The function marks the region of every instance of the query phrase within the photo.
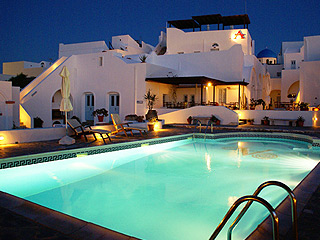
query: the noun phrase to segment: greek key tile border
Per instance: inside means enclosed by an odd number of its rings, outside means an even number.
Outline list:
[[[206,134],[201,134],[199,133],[194,135],[195,138],[206,139],[214,139],[233,138],[267,138],[282,139],[295,140],[305,142],[310,144],[314,144],[314,140],[309,136],[296,134],[284,133],[269,133],[249,132],[238,132],[234,133],[228,133],[210,134],[204,135]]]
[[[29,165],[48,162],[53,161],[62,160],[76,157],[80,155],[92,155],[97,154],[141,147],[143,145],[152,145],[176,141],[185,140],[190,138],[201,139],[211,139],[234,138],[272,138],[283,139],[296,140],[306,142],[312,144],[312,148],[313,147],[317,149],[320,148],[320,140],[314,142],[311,137],[297,134],[277,133],[240,132],[238,133],[228,133],[208,134],[198,133],[181,135],[162,138],[144,140],[125,143],[113,144],[101,146],[68,150],[53,152],[30,155],[16,157],[3,159],[0,159],[0,169],[4,169],[9,168]]]
[[[185,134],[187,135],[182,135],[162,138],[137,141],[125,143],[113,144],[94,147],[76,149],[45,153],[30,155],[16,157],[10,158],[0,159],[0,169],[4,169],[35,164],[67,159],[76,157],[80,155],[91,155],[103,153],[123,150],[141,147],[143,145],[152,145],[170,142],[188,139],[194,135],[190,134]]]

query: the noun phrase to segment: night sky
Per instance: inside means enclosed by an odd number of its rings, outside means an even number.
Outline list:
[[[138,0],[100,1],[92,0],[88,1],[68,0],[63,1],[59,0],[40,1],[26,0],[1,0],[0,5],[0,73],[2,73],[2,62],[29,61],[36,62],[57,60],[59,43],[74,43],[105,40],[107,44],[111,40],[112,36],[128,34],[135,39],[144,41],[155,46],[161,31],[165,31],[167,20],[176,20],[189,19],[193,16],[219,13],[223,16],[236,15],[247,13],[250,19],[249,31],[256,44],[255,52],[257,53],[267,47],[276,53],[280,52],[281,42],[286,41],[303,41],[304,36],[320,35],[320,0],[283,0],[267,0],[263,1],[257,0],[222,0],[218,1],[210,0],[178,0],[172,1]]]

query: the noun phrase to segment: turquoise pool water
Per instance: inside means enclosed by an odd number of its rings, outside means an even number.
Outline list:
[[[286,140],[250,139],[238,141],[230,138],[218,140],[195,140],[191,139],[84,157],[1,170],[0,175],[0,190],[4,191],[56,210],[138,238],[151,240],[208,239],[234,201],[241,196],[251,194],[263,181],[276,180],[283,182],[293,189],[319,162],[320,154],[309,149],[308,143]],[[244,239],[268,214],[259,204],[254,204],[234,231],[233,239]],[[275,186],[264,190],[260,195],[271,202],[274,207],[285,197],[285,193]],[[226,239],[226,229],[220,234],[218,239]]]

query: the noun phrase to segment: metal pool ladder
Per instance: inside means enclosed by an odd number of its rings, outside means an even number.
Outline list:
[[[200,134],[202,130],[201,131],[201,126],[202,124],[200,120],[196,119],[193,121],[196,121],[195,126],[194,134],[196,131],[198,126],[199,126],[199,130]],[[213,122],[210,120],[209,120],[206,126],[205,130],[205,134],[206,134],[209,127],[210,125],[211,134],[213,131]]]
[[[273,227],[273,240],[279,240],[279,220],[274,208],[265,200],[262,198],[257,196],[265,187],[274,185],[282,188],[287,191],[291,201],[292,220],[294,239],[298,240],[297,219],[297,202],[295,197],[293,193],[290,188],[286,185],[280,182],[276,181],[268,181],[261,184],[252,195],[244,196],[238,199],[231,207],[212,235],[211,234],[210,240],[215,239],[238,206],[242,203],[247,201],[247,203],[234,221],[230,226],[228,230],[228,240],[231,240],[232,232],[233,230],[246,212],[251,205],[253,201],[258,202],[266,207],[269,211],[271,216]]]
[[[201,134],[201,121],[197,119],[192,120],[197,122],[195,124],[194,134],[196,132],[198,125],[199,127],[199,131]],[[193,123],[194,125],[194,122]]]
[[[214,122],[211,120],[209,120],[205,129],[205,134],[206,134],[209,127],[210,125],[211,134],[213,132],[213,128]]]

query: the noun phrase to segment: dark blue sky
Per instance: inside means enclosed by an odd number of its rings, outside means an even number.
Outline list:
[[[37,62],[50,59],[57,60],[59,43],[73,43],[105,40],[108,44],[112,36],[127,34],[131,35],[134,39],[139,39],[156,46],[160,32],[164,31],[168,20],[188,19],[193,16],[219,13],[223,16],[245,14],[245,0],[222,0],[218,1],[208,0],[177,0],[173,1],[137,0],[100,1],[96,0],[85,1],[71,0],[40,1],[28,0],[1,0],[0,5],[0,70],[2,74],[2,62],[23,61],[21,60]],[[277,53],[280,51],[282,41],[302,41],[304,36],[320,35],[320,0],[314,0],[269,0],[246,0],[246,10],[250,20],[249,31],[256,44],[256,53],[267,47]]]

